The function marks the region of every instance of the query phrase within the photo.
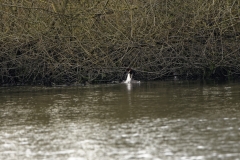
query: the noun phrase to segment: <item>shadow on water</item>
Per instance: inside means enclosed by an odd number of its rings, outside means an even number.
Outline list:
[[[16,158],[25,159],[217,159],[232,159],[239,157],[240,149],[240,135],[239,131],[240,121],[238,117],[240,116],[240,87],[239,83],[204,83],[196,81],[168,81],[166,82],[151,82],[136,84],[97,85],[81,87],[11,87],[1,88],[0,93],[0,159],[12,159]]]

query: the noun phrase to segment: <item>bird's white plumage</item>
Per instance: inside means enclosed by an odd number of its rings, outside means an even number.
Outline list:
[[[123,83],[131,83],[132,79],[131,75],[132,74],[128,73],[126,81]]]

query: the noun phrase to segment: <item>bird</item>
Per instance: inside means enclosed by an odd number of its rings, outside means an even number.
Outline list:
[[[127,71],[127,79],[123,82],[126,83],[140,83],[140,81],[133,80],[133,75],[134,71],[130,68],[128,68]]]
[[[131,83],[132,79],[132,74],[129,72],[128,71],[127,78],[124,83]]]

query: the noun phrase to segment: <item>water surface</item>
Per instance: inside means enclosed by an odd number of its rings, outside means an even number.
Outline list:
[[[0,159],[11,160],[19,159],[24,160],[86,160],[166,160],[180,160],[231,159],[240,160],[240,85],[238,82],[231,82],[219,84],[215,83],[208,84],[199,82],[179,81],[170,81],[166,82],[151,82],[131,85],[125,84],[97,85],[81,87],[0,87]]]

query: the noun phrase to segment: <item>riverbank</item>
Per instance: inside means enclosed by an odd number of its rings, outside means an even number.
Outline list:
[[[0,84],[39,84],[48,85],[52,83],[59,84],[86,83],[119,81],[124,80],[126,68],[131,67],[136,71],[136,79],[143,80],[153,80],[176,76],[186,79],[230,79],[238,77],[240,70],[239,62],[240,58],[240,38],[239,1],[208,1],[202,0],[194,3],[190,0],[182,2],[181,0],[160,2],[156,0],[139,2],[133,1],[121,1],[115,2],[107,1],[91,2],[87,1],[71,2],[66,0],[61,3],[42,1],[31,3],[27,1],[1,3],[0,8],[1,13],[0,60]]]

